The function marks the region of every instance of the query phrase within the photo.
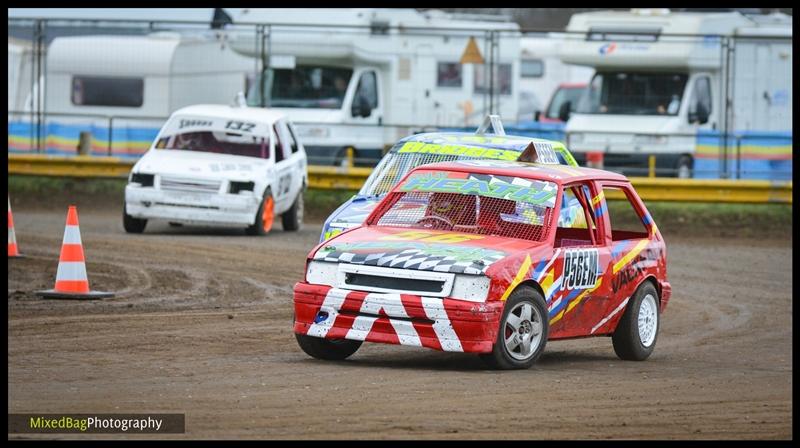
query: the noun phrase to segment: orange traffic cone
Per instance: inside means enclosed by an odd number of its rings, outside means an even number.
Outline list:
[[[90,291],[86,269],[83,249],[80,235],[77,211],[75,206],[69,206],[66,225],[54,289],[36,292],[37,295],[47,298],[90,299],[113,297],[114,293],[97,291]]]
[[[10,198],[8,198],[8,213],[7,217],[8,229],[8,258],[19,258],[24,256],[19,253],[16,240],[13,221],[12,211],[10,205]]]

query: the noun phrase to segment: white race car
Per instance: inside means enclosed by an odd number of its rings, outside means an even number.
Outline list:
[[[264,235],[270,231],[275,215],[281,215],[284,230],[299,230],[303,220],[303,192],[308,184],[306,152],[286,114],[266,109],[217,105],[194,105],[176,111],[163,126],[151,148],[133,167],[126,187],[123,222],[125,230],[130,233],[141,233],[150,219],[165,220],[176,226],[181,224],[246,228],[247,234]]]

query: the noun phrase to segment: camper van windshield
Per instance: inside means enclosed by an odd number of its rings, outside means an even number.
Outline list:
[[[687,74],[641,73],[624,72],[606,72],[595,74],[589,87],[582,97],[577,109],[577,113],[596,114],[653,115],[677,115],[688,76]]]
[[[263,106],[273,107],[337,109],[342,107],[346,91],[352,75],[353,69],[335,67],[299,65],[292,69],[268,69],[265,78],[258,77],[248,92],[248,105],[253,106],[262,106],[261,83],[269,94],[263,97]]]
[[[190,151],[252,157],[266,159],[270,158],[270,147],[268,138],[259,136],[217,131],[192,131],[163,136],[155,143],[157,149]]]

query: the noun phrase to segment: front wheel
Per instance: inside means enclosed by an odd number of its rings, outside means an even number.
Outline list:
[[[261,202],[255,218],[254,224],[246,228],[246,233],[249,235],[255,235],[262,236],[268,234],[273,226],[274,216],[274,201],[270,189],[267,189]]]
[[[626,360],[643,361],[651,355],[655,346],[660,323],[659,318],[658,295],[654,285],[648,281],[638,288],[632,299],[628,304],[624,314],[619,323],[612,337],[613,345],[615,352],[620,359]]]
[[[362,344],[362,341],[355,341],[344,339],[325,339],[296,333],[295,335],[298,343],[302,350],[311,357],[324,360],[344,360],[356,352]]]
[[[126,205],[124,205],[123,210],[123,224],[124,230],[128,233],[142,233],[146,227],[147,221],[146,219],[141,219],[135,218],[127,214]]]
[[[529,368],[543,353],[549,333],[549,323],[547,319],[547,308],[542,294],[534,288],[529,286],[521,286],[510,295],[505,305],[496,340],[491,353],[481,355],[481,357],[490,367],[498,369],[522,369]]]
[[[303,224],[304,205],[303,190],[301,189],[292,207],[281,215],[282,221],[283,229],[287,231],[296,231],[301,229]]]

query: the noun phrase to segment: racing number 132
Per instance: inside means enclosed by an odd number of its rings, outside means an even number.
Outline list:
[[[238,121],[227,121],[225,128],[228,129],[235,130],[239,130],[245,132],[251,132],[255,125],[254,123],[250,123]]]

